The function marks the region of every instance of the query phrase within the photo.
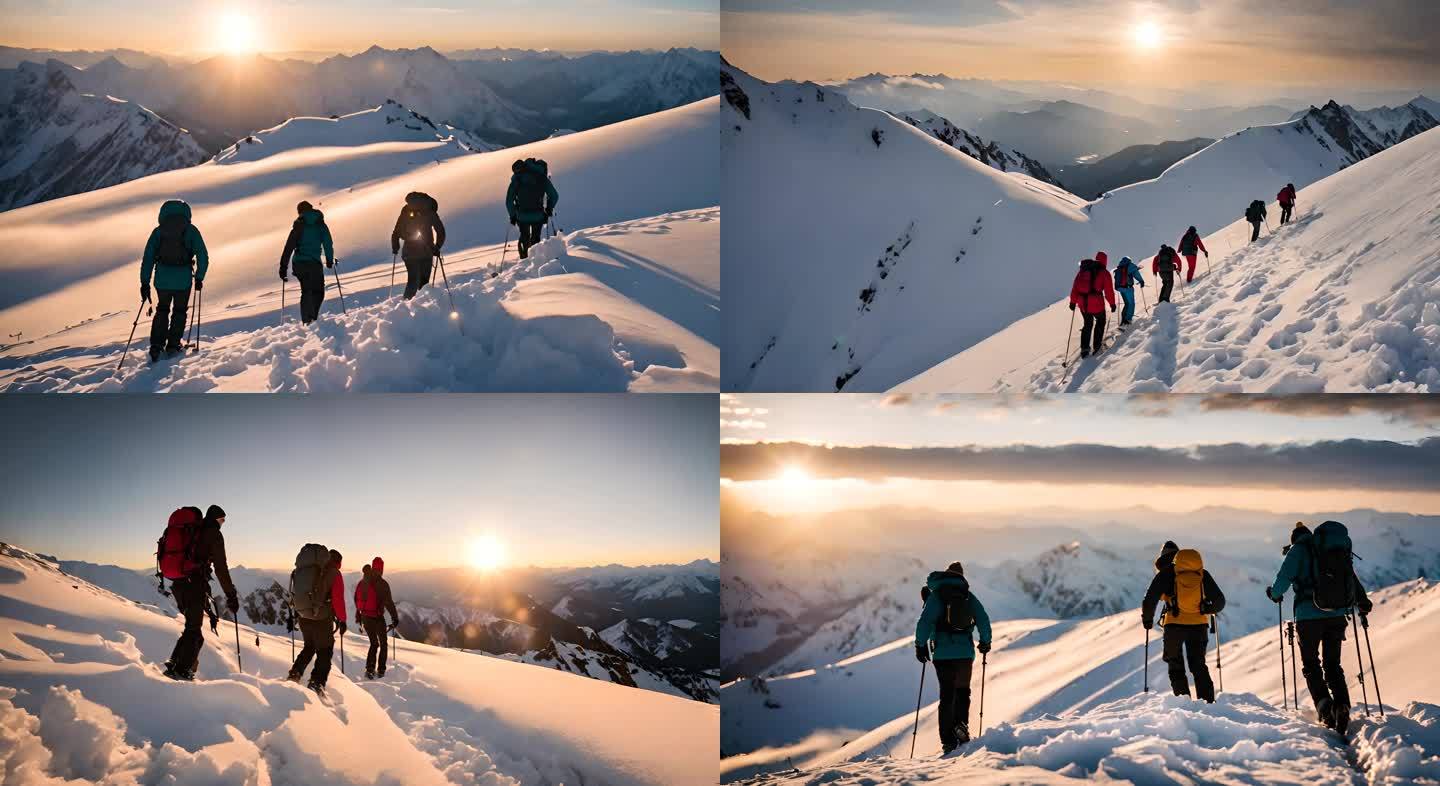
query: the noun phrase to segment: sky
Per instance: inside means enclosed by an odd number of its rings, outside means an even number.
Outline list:
[[[1051,81],[1077,84],[1185,89],[1209,82],[1241,87],[1310,85],[1391,88],[1440,84],[1440,4],[1432,0],[1092,0],[770,0],[723,0],[722,51],[731,62],[763,79],[834,80],[875,72],[890,74],[943,73],[953,77]]]
[[[0,45],[61,50],[127,48],[163,54],[209,55],[235,48],[238,42],[248,42],[244,49],[271,52],[303,51],[357,53],[374,44],[389,48],[429,45],[437,49],[506,47],[567,50],[668,48],[687,45],[717,50],[719,43],[718,4],[712,0],[550,0],[540,3],[506,0],[249,0],[240,3],[206,0],[180,4],[155,0],[0,0]]]
[[[1020,511],[1049,507],[1094,511],[1141,505],[1180,513],[1218,505],[1279,512],[1366,509],[1440,515],[1440,398],[1423,396],[1182,396],[936,397],[897,395],[816,396],[725,394],[720,403],[722,485],[750,507],[786,515],[895,505],[961,511]]]
[[[11,396],[0,398],[0,432],[7,436],[0,467],[6,490],[0,497],[0,539],[55,557],[131,567],[153,566],[155,543],[175,507],[221,505],[228,514],[224,527],[230,563],[255,568],[288,568],[301,545],[316,541],[341,551],[383,555],[393,571],[466,565],[475,542],[499,541],[508,566],[573,566],[678,563],[719,557],[717,434],[713,396],[547,395],[452,395],[416,396]]]

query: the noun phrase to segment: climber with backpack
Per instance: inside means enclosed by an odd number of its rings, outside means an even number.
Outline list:
[[[1106,323],[1105,308],[1107,300],[1110,312],[1116,312],[1115,293],[1112,276],[1106,268],[1108,257],[1102,250],[1096,254],[1094,259],[1086,259],[1081,262],[1072,284],[1069,309],[1074,312],[1079,305],[1083,320],[1080,336],[1080,357],[1085,358],[1102,350]]]
[[[167,579],[170,583],[170,592],[185,620],[184,628],[164,669],[164,675],[175,680],[190,681],[194,678],[203,641],[202,627],[209,602],[209,585],[212,568],[226,596],[226,607],[233,615],[239,612],[238,594],[229,572],[223,535],[220,530],[226,516],[225,511],[217,505],[211,505],[203,515],[197,507],[189,506],[177,509],[170,516],[164,532],[157,542],[157,573],[163,586]]]
[[[1147,630],[1152,629],[1157,604],[1162,600],[1165,604],[1161,618],[1163,629],[1163,653],[1174,695],[1191,696],[1186,671],[1187,662],[1194,679],[1196,698],[1209,703],[1215,702],[1215,688],[1206,663],[1210,618],[1225,608],[1225,597],[1204,565],[1200,553],[1193,549],[1181,549],[1172,541],[1166,541],[1155,563],[1156,573],[1142,601],[1142,625]]]
[[[1280,206],[1282,211],[1279,223],[1283,225],[1289,222],[1291,218],[1294,205],[1297,195],[1293,183],[1287,183],[1285,187],[1277,194],[1277,201]]]
[[[1261,223],[1267,218],[1266,204],[1261,200],[1253,200],[1247,208],[1244,215],[1247,221],[1251,222],[1252,228],[1252,233],[1251,242],[1258,239]]]
[[[208,252],[200,232],[193,224],[190,205],[180,200],[168,200],[160,207],[157,227],[153,229],[145,246],[140,274],[142,302],[151,302],[152,275],[155,290],[154,311],[151,328],[149,358],[152,363],[158,362],[163,351],[169,357],[180,353],[185,332],[192,284],[196,290],[202,290],[208,267]]]
[[[399,254],[405,263],[407,277],[404,299],[412,299],[419,290],[431,281],[434,259],[442,250],[446,237],[445,227],[438,214],[438,203],[433,197],[421,192],[411,192],[406,197],[406,204],[402,209],[392,232],[392,254]]]
[[[383,578],[384,560],[377,555],[369,565],[363,566],[363,578],[357,583],[354,595],[357,621],[366,634],[369,640],[365,675],[367,679],[383,678],[386,671],[388,654],[388,632],[399,624],[399,616],[394,604],[389,583]],[[383,616],[388,611],[392,621],[388,627]]]
[[[1266,596],[1275,603],[1282,603],[1286,589],[1294,588],[1293,614],[1300,643],[1302,674],[1320,720],[1326,726],[1344,735],[1349,725],[1351,704],[1342,663],[1342,650],[1347,624],[1352,608],[1365,619],[1373,608],[1353,567],[1352,542],[1344,524],[1327,520],[1312,531],[1299,521],[1293,528],[1283,562],[1272,584],[1266,588]]]
[[[548,175],[548,164],[543,160],[531,158],[512,163],[512,175],[505,200],[510,223],[519,227],[519,255],[521,259],[527,258],[529,248],[540,242],[542,226],[551,219],[558,200],[558,193]]]
[[[1185,259],[1188,264],[1186,275],[1186,283],[1193,282],[1197,259],[1197,252],[1203,252],[1208,260],[1209,254],[1195,226],[1190,226],[1180,240],[1178,246],[1179,252]]]
[[[1171,302],[1170,298],[1174,284],[1174,276],[1181,268],[1180,257],[1173,247],[1163,244],[1152,261],[1152,272],[1160,277],[1162,285],[1157,302]]]
[[[1127,256],[1122,256],[1113,275],[1115,289],[1121,296],[1124,304],[1119,325],[1122,329],[1132,323],[1135,310],[1134,288],[1137,284],[1142,288],[1146,286],[1140,268]]]
[[[946,754],[970,740],[969,717],[971,692],[970,685],[976,653],[986,654],[991,650],[992,634],[990,619],[982,603],[972,592],[963,572],[963,565],[958,561],[950,564],[945,571],[930,572],[923,590],[924,608],[917,622],[914,642],[916,658],[922,663],[933,662],[939,686],[938,724],[942,748]],[[978,645],[971,637],[978,633]]]
[[[280,259],[279,276],[283,282],[288,281],[287,266],[292,266],[301,290],[301,324],[308,324],[318,319],[320,308],[325,296],[325,285],[324,268],[334,268],[335,258],[332,238],[322,212],[315,209],[307,200],[297,204],[297,217],[293,223]],[[322,253],[326,261],[322,269]]]
[[[337,551],[318,544],[306,544],[297,555],[290,579],[289,596],[303,639],[303,645],[286,678],[298,684],[313,656],[315,664],[307,687],[323,699],[333,656],[335,632],[348,632],[343,576],[341,572],[342,555]]]

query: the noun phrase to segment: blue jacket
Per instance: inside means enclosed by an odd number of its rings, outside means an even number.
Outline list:
[[[312,209],[296,219],[289,234],[280,262],[280,275],[285,276],[293,254],[293,262],[297,264],[304,262],[321,263],[323,253],[326,261],[334,263],[333,241],[321,211]]]
[[[192,279],[191,265],[158,265],[155,258],[160,240],[160,229],[157,225],[150,235],[144,251],[140,276],[141,284],[150,284],[153,272],[154,287],[158,290],[190,290]],[[208,267],[208,252],[198,229],[191,223],[185,230],[183,237],[184,243],[194,256],[193,281],[204,281]],[[174,217],[182,217],[188,222],[191,217],[191,210],[188,204],[179,200],[169,200],[162,205],[159,212],[159,221]]]
[[[932,660],[974,659],[976,652],[970,632],[958,633],[938,630],[937,626],[944,609],[939,590],[948,585],[963,585],[968,588],[968,583],[962,575],[937,570],[928,575],[926,585],[929,589],[929,594],[916,626],[915,643],[917,647],[922,647],[933,640]],[[984,606],[972,592],[970,598],[971,609],[975,621],[974,630],[979,633],[979,641],[989,644],[992,634],[990,620]]]
[[[1296,620],[1313,620],[1349,616],[1350,608],[1327,611],[1316,608],[1313,601],[1313,592],[1310,542],[1313,536],[1309,534],[1302,534],[1289,549],[1271,585],[1271,591],[1274,597],[1281,597],[1293,584],[1294,590],[1293,615]],[[1353,577],[1357,597],[1362,610],[1370,605],[1363,587],[1357,577]]]
[[[1120,279],[1118,274],[1120,270],[1128,268],[1132,283],[1137,280],[1141,286],[1146,286],[1140,268],[1126,256],[1118,263],[1115,271],[1114,280],[1118,282]],[[1116,284],[1116,289],[1123,289],[1127,290],[1132,289],[1134,285],[1122,287]]]

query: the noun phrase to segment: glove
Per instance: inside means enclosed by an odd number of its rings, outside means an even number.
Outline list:
[[[348,624],[343,620],[337,620],[336,623],[335,629],[342,634],[348,633]]]
[[[930,654],[927,645],[917,644],[915,647],[915,655],[918,661],[922,663],[928,662],[930,658]]]
[[[1142,288],[1146,287],[1146,285],[1143,281],[1139,281],[1141,282],[1138,282],[1140,287]]]
[[[548,207],[545,211],[545,215],[547,220],[553,217],[553,209]]]
[[[218,635],[218,617],[212,615],[210,618],[210,628],[213,635]]]
[[[232,595],[233,596],[227,596],[226,605],[227,610],[233,614],[238,612],[240,605],[237,597]]]
[[[288,282],[288,276],[286,272],[283,271],[278,274],[282,282]]]
[[[390,623],[387,627],[387,631],[391,631],[395,630],[398,626],[398,620],[397,620]]]
[[[1116,312],[1116,306],[1112,305],[1110,309],[1111,314]]]
[[[509,222],[511,226],[517,226],[517,219],[513,216],[509,217]]]
[[[1372,601],[1367,598],[1359,599],[1357,606],[1362,615],[1368,615],[1373,609],[1374,605]]]
[[[986,641],[982,641],[977,644],[977,649],[981,654],[985,654],[991,651],[991,642]]]
[[[1145,630],[1149,630],[1153,629],[1153,621],[1142,614],[1142,626]]]
[[[1206,599],[1200,603],[1200,613],[1210,615],[1217,613],[1216,612],[1213,601]]]
[[[1074,303],[1073,302],[1069,304],[1069,310],[1074,311],[1076,307]]]
[[[399,254],[399,248],[398,244],[392,243],[392,256]]]
[[[329,268],[333,268],[335,264],[333,260],[326,263],[326,267]]]
[[[195,289],[198,291],[203,289],[203,280],[195,280]]]
[[[1273,592],[1271,587],[1267,586],[1265,590],[1266,597],[1276,603],[1281,603],[1283,600],[1283,595],[1276,597]]]
[[[1204,253],[1207,259],[1211,255],[1209,255],[1208,251],[1205,251]]]
[[[295,629],[295,624],[293,616],[287,616],[285,621],[286,625],[287,632],[293,632]]]
[[[142,301],[147,302],[151,301],[151,289],[149,283],[142,283],[140,286],[140,290],[142,297]]]

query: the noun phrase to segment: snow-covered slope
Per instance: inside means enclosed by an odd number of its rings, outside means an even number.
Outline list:
[[[9,742],[3,753],[8,772],[22,784],[66,777],[87,782],[408,784],[714,783],[718,709],[701,703],[607,684],[543,668],[405,641],[384,681],[356,683],[336,668],[329,681],[330,708],[284,678],[291,652],[287,638],[240,627],[241,660],[225,637],[205,643],[196,684],[170,682],[159,671],[182,627],[172,609],[133,603],[59,571],[55,564],[8,544],[0,548],[0,652],[0,712]],[[353,674],[360,640],[352,635],[343,656]],[[556,712],[566,706],[585,706],[590,712]]]
[[[1003,172],[1016,171],[1056,186],[1060,185],[1040,162],[1013,148],[1004,147],[994,140],[988,142],[955,125],[945,118],[927,110],[913,110],[894,114],[914,126],[989,166]]]
[[[432,160],[444,142],[374,144],[350,148],[302,148],[249,162],[203,165],[0,215],[0,242],[25,244],[34,253],[0,262],[9,285],[0,300],[0,327],[17,342],[4,348],[0,386],[16,389],[91,389],[396,390],[715,389],[718,368],[719,298],[718,154],[713,139],[716,99],[503,152]],[[116,380],[108,380],[138,306],[138,259],[160,203],[174,196],[188,200],[213,260],[204,291],[205,352],[149,370],[133,364]],[[300,198],[323,209],[336,243],[350,316],[335,318],[340,304],[333,287],[316,330],[282,324],[275,264]],[[454,319],[440,279],[413,302],[382,301],[390,284],[389,233],[406,193],[419,188],[436,197],[448,229],[446,269],[459,317]],[[534,252],[527,265],[515,266],[514,238],[502,205],[513,158],[545,157],[561,197],[556,222],[567,234]],[[504,254],[507,268],[497,279],[488,276]]]
[[[112,186],[157,173],[201,163],[207,155],[185,130],[172,125],[142,106],[103,95],[82,94],[61,70],[27,64],[14,75],[0,120],[0,211]]]
[[[1440,130],[1431,130],[1356,164],[1299,192],[1295,223],[1263,233],[1258,243],[1249,243],[1249,225],[1241,219],[1206,237],[1210,272],[1178,295],[1174,304],[1145,311],[1107,353],[1069,373],[1060,365],[1069,313],[1058,302],[898,387],[902,390],[969,391],[1008,389],[1089,391],[1240,391],[1253,392],[1434,391],[1440,384],[1440,242],[1431,223],[1440,192]]]
[[[276,154],[309,147],[355,147],[388,142],[428,143],[439,141],[447,144],[431,152],[436,160],[461,152],[488,152],[501,148],[465,130],[446,124],[437,124],[429,118],[389,99],[378,107],[334,118],[307,117],[293,118],[280,125],[248,136],[215,156],[214,160],[223,164],[255,161]]]

